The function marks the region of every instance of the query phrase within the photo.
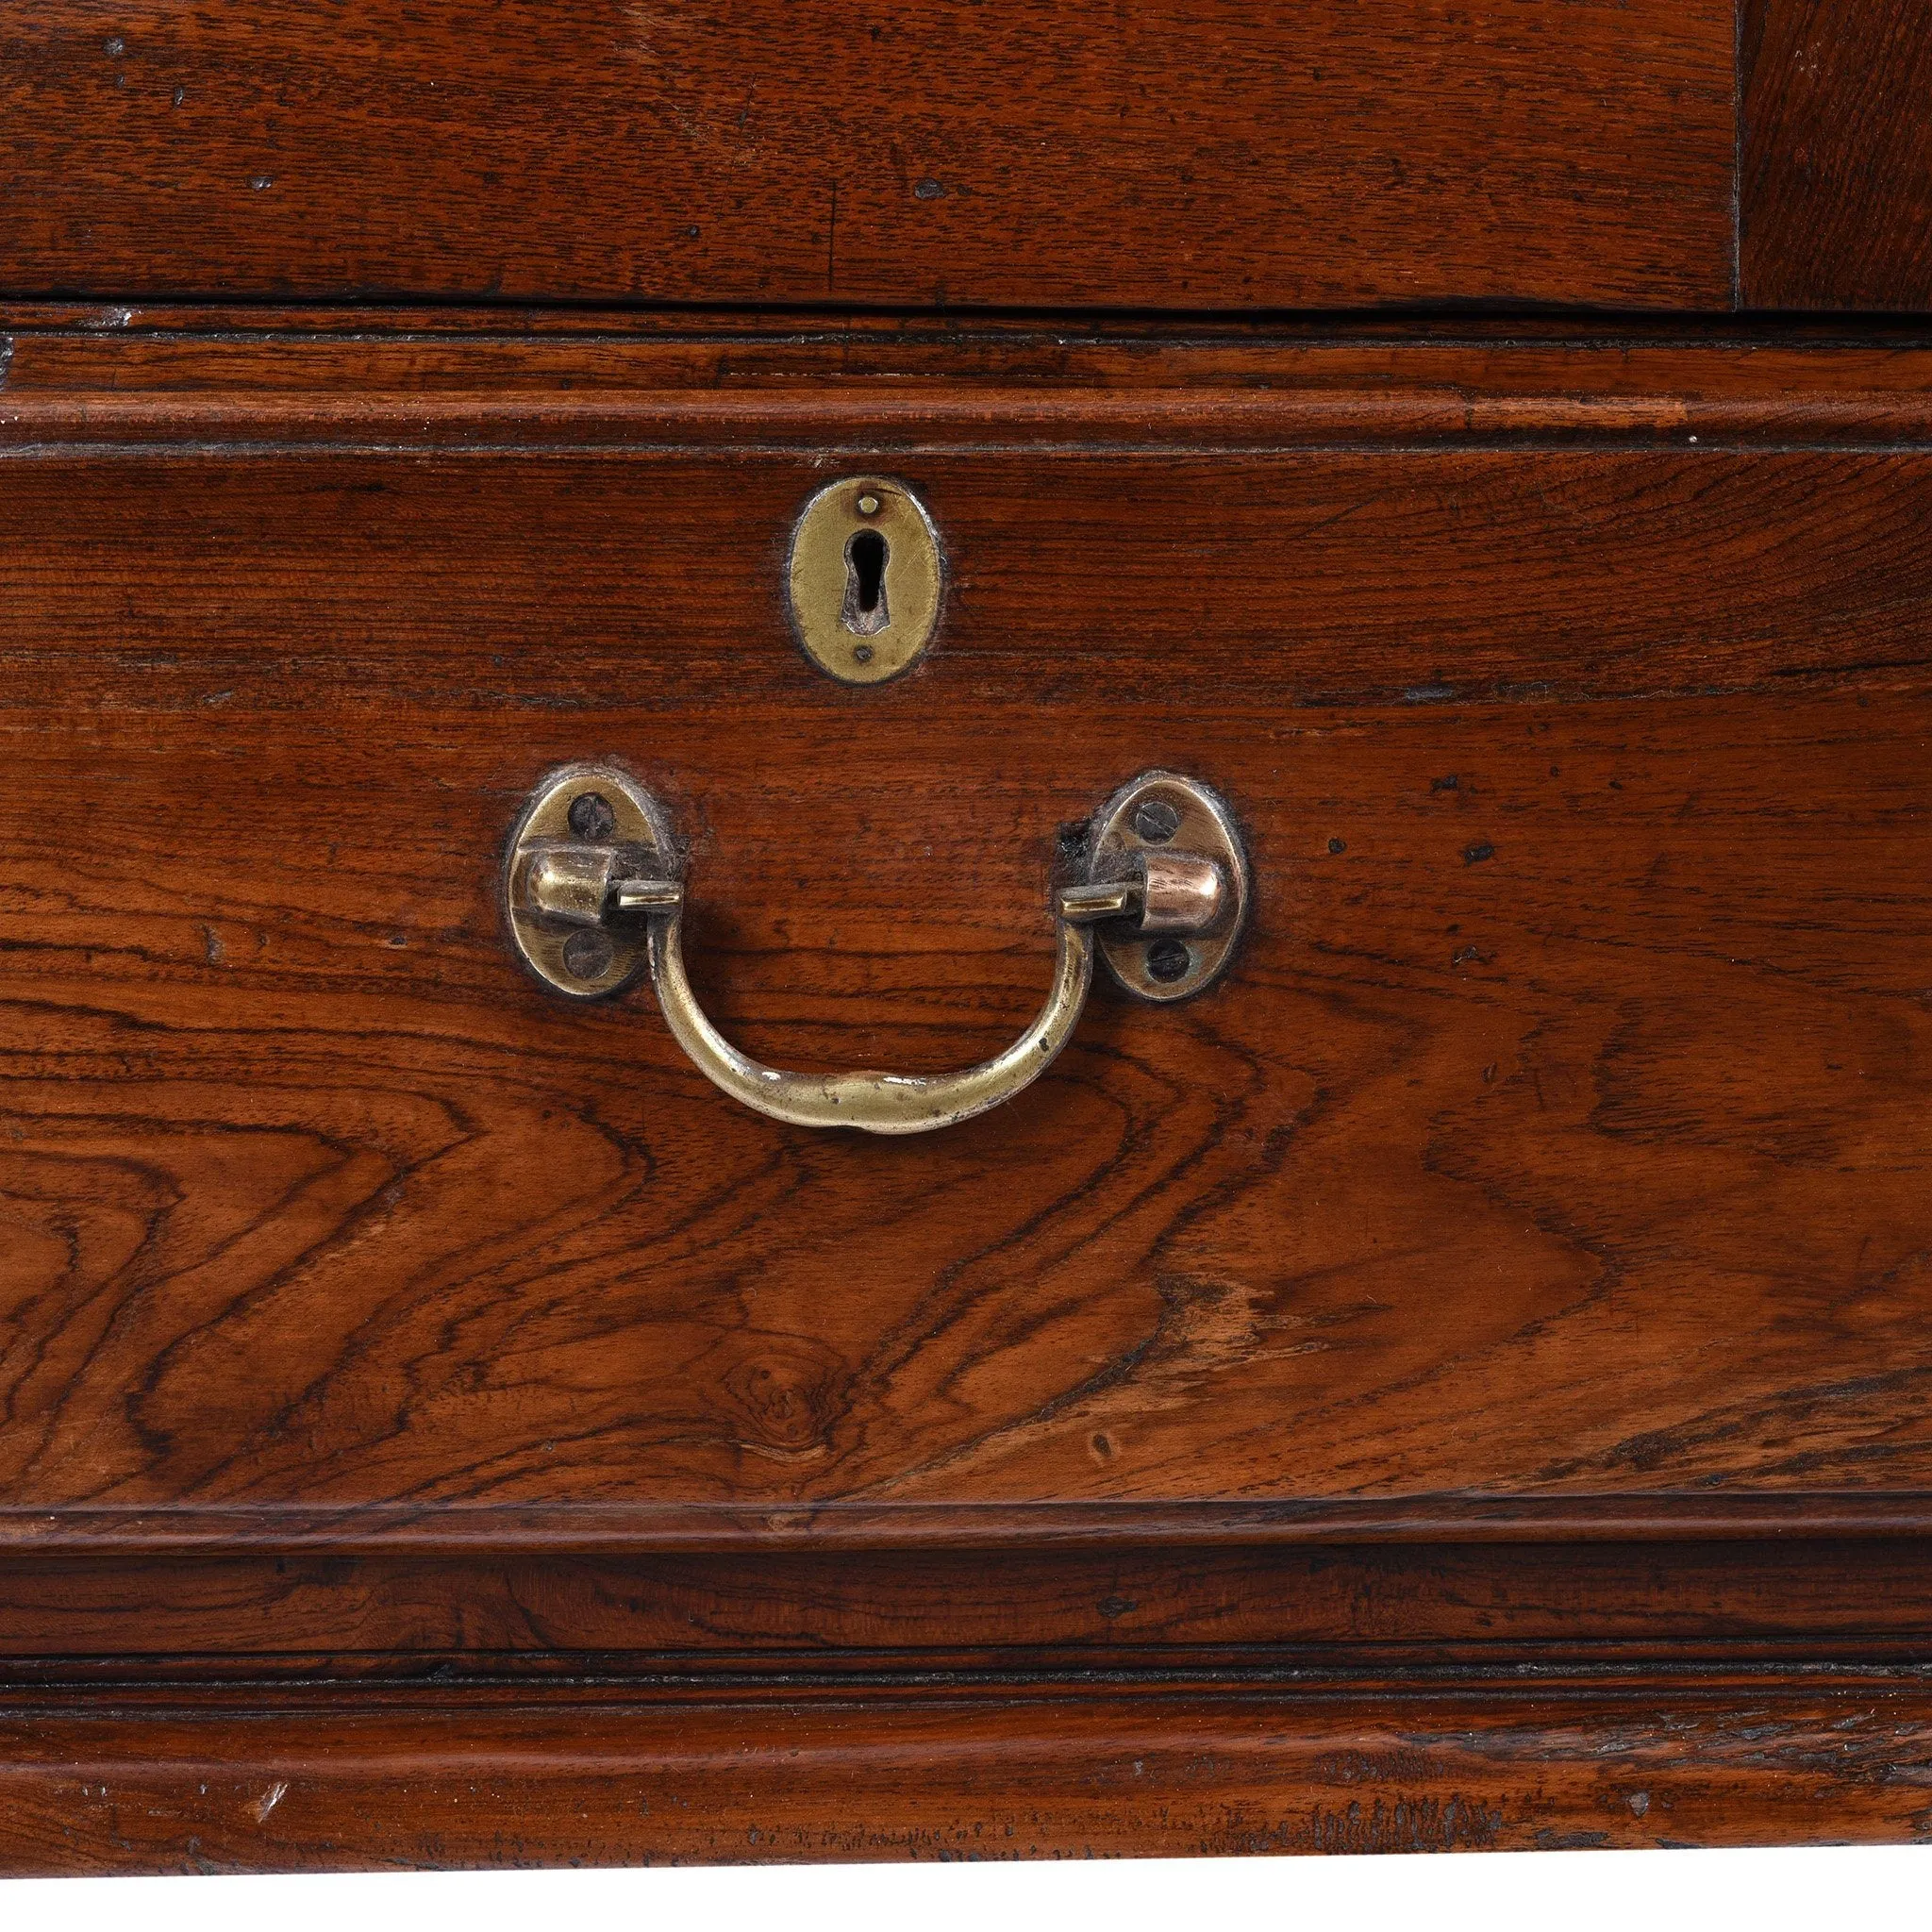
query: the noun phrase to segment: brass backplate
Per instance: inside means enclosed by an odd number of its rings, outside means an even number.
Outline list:
[[[1139,861],[1174,853],[1209,860],[1222,871],[1222,912],[1208,930],[1185,934],[1148,932],[1119,924],[1095,927],[1099,955],[1120,986],[1140,998],[1165,1003],[1189,997],[1211,984],[1226,967],[1247,915],[1251,891],[1248,866],[1240,835],[1224,803],[1203,784],[1173,773],[1154,771],[1142,774],[1114,795],[1094,819],[1087,875],[1096,883],[1128,874]]]
[[[941,560],[938,537],[924,508],[905,485],[889,478],[860,475],[841,479],[819,491],[807,504],[794,527],[788,575],[790,611],[798,641],[812,662],[841,683],[879,684],[904,674],[928,647],[937,625],[941,596]]]
[[[590,843],[615,847],[625,858],[625,870],[637,876],[677,871],[676,853],[658,806],[634,779],[608,764],[575,764],[552,773],[534,791],[512,834],[505,870],[505,898],[511,934],[519,954],[542,982],[566,994],[590,1000],[617,992],[632,982],[648,963],[644,923],[605,925],[571,924],[545,918],[532,905],[527,881],[532,861],[546,852]]]

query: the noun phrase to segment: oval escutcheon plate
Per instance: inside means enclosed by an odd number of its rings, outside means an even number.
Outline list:
[[[863,475],[841,479],[819,491],[807,504],[794,528],[788,569],[788,603],[794,630],[809,660],[841,683],[868,685],[885,682],[906,672],[929,645],[937,625],[941,593],[941,563],[938,535],[923,505],[906,486],[890,478]]]

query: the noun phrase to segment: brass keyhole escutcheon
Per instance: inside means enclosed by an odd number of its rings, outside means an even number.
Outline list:
[[[794,630],[810,661],[841,683],[880,684],[906,672],[928,646],[937,625],[942,583],[939,538],[922,503],[905,485],[889,478],[856,475],[819,490],[805,507],[794,528],[788,571],[789,604]]]

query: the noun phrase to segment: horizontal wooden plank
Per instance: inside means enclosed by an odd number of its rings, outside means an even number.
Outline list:
[[[1005,1546],[966,1540],[857,1549],[807,1534],[665,1543],[652,1554],[591,1555],[507,1525],[458,1555],[396,1547],[358,1555],[353,1519],[336,1542],[281,1551],[259,1521],[260,1545],[160,1553],[137,1541],[83,1555],[12,1550],[0,1567],[0,1684],[207,1682],[227,1670],[289,1678],[551,1682],[559,1677],[957,1673],[977,1675],[1088,1669],[1315,1675],[1411,1665],[1916,1661],[1932,1607],[1932,1539],[1830,1536],[1795,1511],[1783,1524],[1765,1508],[1766,1530],[1753,1541],[1430,1542],[1420,1521],[1405,1543],[1324,1542],[1282,1546],[1112,1538],[1096,1511],[1051,1542],[1009,1530]]]
[[[1825,1530],[1838,1494],[1904,1512],[1928,1481],[1921,1364],[1927,823],[1924,808],[1927,458],[1911,451],[1402,448],[1214,458],[992,446],[919,463],[952,570],[941,642],[912,678],[861,696],[818,678],[785,639],[777,568],[790,514],[824,475],[808,455],[92,452],[66,446],[8,470],[4,974],[16,1287],[8,1494],[28,1509],[362,1506],[1373,1505],[1390,1518],[1557,1497],[1665,1520],[1686,1493],[1778,1498]],[[701,990],[755,1051],[808,1063],[941,1067],[1016,1033],[1044,984],[1043,882],[1055,831],[1146,764],[1196,770],[1225,791],[1250,829],[1261,889],[1255,938],[1224,991],[1174,1014],[1097,999],[1071,1055],[1023,1105],[926,1143],[882,1151],[768,1127],[703,1088],[641,999],[566,1011],[511,968],[499,930],[494,859],[524,791],[549,764],[617,754],[662,787],[690,836]]]
[[[46,1560],[130,1560],[314,1556],[486,1560],[512,1553],[550,1559],[830,1551],[871,1557],[931,1551],[1108,1550],[1116,1560],[1128,1553],[1427,1545],[1436,1551],[1515,1545],[1759,1545],[1768,1538],[1801,1537],[1812,1545],[1913,1543],[1932,1537],[1932,1494],[1920,1491],[1810,1491],[1790,1489],[1773,1491],[1646,1491],[1631,1494],[1508,1493],[1325,1499],[1037,1500],[1023,1505],[846,1500],[800,1504],[614,1500],[475,1504],[242,1502],[73,1505],[52,1514],[27,1507],[0,1507],[0,1547],[16,1567]]]
[[[1925,661],[1932,587],[1924,560],[1932,461],[1922,453],[1478,450],[1248,454],[1026,452],[1001,439],[992,449],[907,456],[897,464],[937,518],[952,586],[938,642],[920,673],[860,702],[808,674],[790,642],[780,565],[790,522],[825,475],[812,454],[136,452],[58,452],[9,467],[0,640],[19,711],[433,709],[571,716],[640,707],[688,720],[774,703],[836,735],[852,716],[916,756],[930,724],[990,703],[1267,709],[1721,693],[1846,671],[1905,676]],[[558,744],[589,742],[590,717]]]
[[[595,339],[646,341],[807,340],[860,351],[884,340],[951,342],[963,352],[989,341],[1015,344],[1098,340],[1124,345],[1249,340],[1455,346],[1516,344],[1733,346],[1863,345],[1919,333],[1911,318],[1763,316],[1734,311],[1628,311],[1582,317],[1559,308],[1333,311],[1231,310],[1177,315],[1161,311],[1049,311],[870,308],[823,302],[771,308],[705,302],[672,306],[513,301],[446,302],[150,298],[22,297],[0,293],[0,331],[105,333],[122,341],[191,333],[204,340],[326,338],[375,342],[400,338],[539,342]]]
[[[345,1696],[342,1687],[166,1699],[12,1697],[0,1716],[0,1867],[10,1874],[433,1867],[1524,1849],[1910,1840],[1923,1834],[1924,1785],[1932,1772],[1932,1707],[1917,1675],[1784,1674],[1725,1678],[1427,1683],[1395,1679],[1341,1691],[1055,1687],[967,1694],[952,1689],[639,1697],[606,1689],[458,1697],[447,1691]]]
[[[144,710],[17,713],[8,731],[7,1159],[16,1288],[6,1481],[16,1501],[808,1499],[880,1495],[937,1501],[1924,1487],[1932,1470],[1923,1401],[1927,867],[1924,689],[1340,713],[1063,699],[1024,676],[1010,700],[874,713],[852,784],[853,701],[797,704],[519,712]],[[1248,822],[1260,893],[1254,939],[1224,993],[1173,1014],[1098,998],[1064,1064],[1022,1106],[899,1150],[787,1132],[728,1108],[682,1061],[643,998],[586,1013],[544,996],[509,964],[497,926],[495,856],[525,783],[563,757],[625,753],[664,783],[691,835],[697,972],[727,1030],[779,1061],[928,1068],[973,1058],[1018,1030],[1045,980],[1041,885],[1053,833],[1142,763],[1203,771]]]
[[[125,6],[109,21],[81,0],[55,0],[0,22],[0,273],[8,294],[464,298],[1220,309],[1475,300],[1667,308],[1728,306],[1733,275],[1734,18],[1730,0],[1531,0],[1471,8],[1437,0],[1374,0],[1345,8],[1256,9],[1226,0],[1174,0],[1124,12],[1102,0],[929,0],[919,8],[745,3],[701,16],[597,0],[562,13],[535,0],[477,10],[459,0]]]
[[[829,393],[815,388],[727,395],[662,391],[559,397],[409,391],[335,396],[217,397],[106,396],[89,391],[16,394],[0,401],[0,452],[34,456],[90,446],[124,449],[404,451],[797,450],[823,457],[915,456],[958,449],[1012,447],[1258,453],[1294,447],[1627,445],[1917,448],[1932,444],[1932,397],[1884,391],[1836,395],[1821,403],[1649,395],[1570,397],[1556,392],[1475,399],[1446,392],[1307,391],[1287,395],[1239,389],[1073,395],[989,387],[974,393],[939,384],[929,392]]]

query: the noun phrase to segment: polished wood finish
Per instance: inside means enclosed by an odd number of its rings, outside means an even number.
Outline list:
[[[1927,1720],[1918,1669],[1932,1596],[1932,1434],[1924,1404],[1932,826],[1924,808],[1932,354],[1907,332],[1850,346],[1800,333],[1437,334],[544,319],[543,327],[15,308],[4,316],[0,828],[0,1866],[38,1870],[1866,1840],[1911,1836]],[[1198,771],[1239,810],[1257,870],[1256,926],[1226,986],[1173,1012],[1098,994],[1064,1060],[1013,1107],[929,1140],[879,1144],[786,1129],[730,1107],[677,1056],[646,995],[573,1009],[514,970],[496,897],[501,841],[540,774],[579,756],[619,756],[664,792],[691,843],[691,952],[705,998],[753,1052],[798,1064],[943,1067],[1004,1042],[1039,998],[1058,834],[1143,765]],[[790,516],[844,462],[904,475],[934,512],[951,572],[939,641],[901,683],[854,691],[815,674],[786,635],[779,570]]]
[[[926,457],[912,474],[945,534],[956,593],[945,634],[917,675],[861,698],[811,673],[784,634],[772,559],[816,472],[801,458],[293,455],[47,450],[19,465],[9,495],[9,978],[20,1125],[7,1151],[20,1226],[6,1483],[17,1506],[455,1502],[1056,1502],[1924,1487],[1932,1442],[1897,1393],[1920,1374],[1928,833],[1920,799],[1927,457],[1732,450],[1032,457],[996,419],[986,450]],[[1055,836],[1140,765],[1200,771],[1245,818],[1259,888],[1254,934],[1225,991],[1169,1015],[1099,999],[1061,1068],[1021,1106],[902,1149],[783,1132],[730,1108],[693,1076],[643,998],[578,1010],[520,976],[500,935],[495,857],[523,792],[546,767],[591,753],[626,758],[665,791],[691,838],[695,969],[728,1029],[768,1058],[924,1070],[974,1057],[1019,1030],[1045,975],[1044,880]]]
[[[1932,92],[1932,13],[1922,0],[1743,0],[1743,143],[1740,178],[1741,299],[1749,307],[1807,310],[1923,310],[1932,306],[1932,120],[1924,107]]]
[[[859,1546],[833,1509],[724,1524],[692,1507],[648,1522],[605,1517],[599,1549],[584,1550],[583,1510],[510,1516],[421,1507],[407,1539],[372,1510],[342,1512],[334,1534],[291,1548],[283,1511],[231,1515],[225,1544],[156,1552],[135,1529],[92,1547],[10,1548],[0,1571],[0,1682],[19,1688],[64,1682],[335,1680],[349,1693],[384,1682],[513,1680],[533,1690],[579,1677],[827,1675],[862,1687],[886,1673],[1018,1674],[1094,1669],[1213,1673],[1387,1667],[1558,1665],[1588,1671],[1692,1663],[1914,1664],[1932,1607],[1932,1533],[1820,1525],[1815,1500],[1772,1495],[1755,1535],[1699,1533],[1664,1498],[1632,1503],[1649,1529],[1603,1539],[1560,1515],[1481,1524],[1383,1506],[1380,1525],[1321,1510],[1284,1524],[1256,1507],[1247,1527],[1204,1535],[1205,1509],[977,1510],[977,1524],[902,1508],[876,1510]]]
[[[1819,449],[1484,450],[1029,457],[990,404],[983,444],[921,457],[912,474],[945,533],[955,591],[944,637],[918,675],[861,699],[811,674],[784,637],[771,559],[815,469],[752,436],[728,471],[675,451],[396,460],[374,451],[61,450],[40,439],[9,491],[11,1007],[22,1123],[8,1150],[21,1227],[8,1493],[18,1507],[447,1503],[1143,1502],[1922,1488],[1932,1449],[1893,1394],[1917,1373],[1926,828],[1918,798],[1927,458]],[[1237,982],[1172,1015],[1099,1001],[1063,1067],[1021,1107],[884,1155],[741,1116],[693,1078],[642,999],[575,1010],[516,974],[498,931],[494,856],[524,790],[549,765],[591,752],[626,757],[666,791],[693,840],[694,949],[707,996],[755,1052],[812,1063],[944,1066],[1010,1035],[1039,992],[1052,833],[1148,762],[1201,771],[1246,818],[1261,892]]]
[[[1103,0],[927,0],[921,6],[752,0],[703,12],[591,0],[577,5],[219,0],[192,9],[143,0],[107,16],[82,0],[45,0],[0,17],[0,279],[8,294],[225,295],[1182,308],[1303,308],[1460,300],[1662,308],[1726,304],[1733,275],[1734,17],[1729,0],[1572,0],[1470,8],[1425,0],[1260,9],[1231,0],[1172,0],[1123,9]]]
[[[367,0],[99,8],[56,0],[0,18],[0,1871],[16,1873],[1876,1841],[1924,1836],[1932,1581],[1932,360],[1925,8],[1889,0],[1370,0],[1344,7],[750,0],[724,10]],[[1256,867],[1255,918],[1226,982],[1174,1010],[1096,991],[1073,1046],[1018,1103],[936,1137],[887,1143],[785,1128],[730,1105],[678,1055],[647,995],[573,1008],[515,968],[498,894],[505,837],[544,771],[619,758],[662,795],[688,847],[693,977],[733,1039],[784,1065],[940,1070],[1007,1044],[1047,981],[1047,881],[1103,797],[1150,765],[1198,774],[1232,802]],[[898,476],[934,514],[947,574],[935,645],[897,684],[838,687],[791,643],[782,594],[791,520],[830,476]]]
[[[1205,1687],[908,1684],[869,1695],[796,1684],[727,1693],[581,1687],[537,1701],[525,1692],[394,1692],[346,1711],[332,1689],[290,1689],[255,1701],[206,1690],[191,1711],[177,1698],[10,1697],[0,1710],[0,1867],[23,1873],[292,1871],[366,1867],[993,1858],[1685,1846],[1718,1843],[1877,1842],[1919,1837],[1932,1757],[1932,1703],[1917,1674],[1739,1674],[1606,1684],[1520,1676]]]
[[[1660,445],[1688,452],[1723,444],[1905,448],[1932,441],[1932,339],[1905,327],[1851,345],[1825,331],[1764,333],[1736,323],[1658,325],[1580,341],[1524,325],[1333,330],[1218,324],[1175,332],[1117,323],[1050,326],[1015,321],[771,319],[715,313],[671,330],[648,313],[608,313],[535,329],[500,311],[453,327],[422,311],[379,321],[361,311],[309,310],[272,319],[237,309],[55,310],[0,305],[0,448],[111,447],[557,450],[791,449],[820,458],[994,447],[1020,435],[1030,448],[1258,452],[1301,447]]]
[[[743,678],[728,734],[694,691],[568,712],[516,706],[513,674],[480,709],[339,703],[336,716],[272,710],[258,673],[192,695],[164,665],[161,706],[9,717],[12,1033],[24,1124],[7,1156],[22,1227],[7,1487],[22,1504],[575,1497],[790,1502],[872,1493],[950,1500],[1745,1485],[1914,1488],[1932,1476],[1932,1442],[1895,1395],[1920,1374],[1926,828],[1914,786],[1928,702],[1911,671],[1786,696],[1467,706],[1432,694],[1382,711],[1255,722],[1253,673],[1224,701],[1032,704],[946,701],[959,739],[941,740],[914,691],[871,724],[866,787],[850,785],[851,716],[814,691],[761,703]],[[694,941],[707,1000],[749,1050],[778,1061],[924,1070],[975,1057],[1019,1030],[1046,973],[1041,890],[1054,825],[1081,817],[1134,763],[1209,773],[1250,820],[1260,896],[1243,972],[1224,998],[1170,1018],[1103,1003],[1033,1101],[894,1156],[773,1133],[712,1095],[638,1001],[575,1013],[516,976],[496,932],[494,857],[521,789],[545,768],[589,751],[625,755],[669,791],[696,840]],[[954,680],[1015,675],[957,638]],[[57,809],[75,771],[91,773],[85,810]]]

